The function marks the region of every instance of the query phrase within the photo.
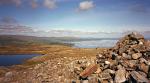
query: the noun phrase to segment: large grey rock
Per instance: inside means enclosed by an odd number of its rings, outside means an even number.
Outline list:
[[[137,72],[136,71],[132,71],[131,74],[131,75],[134,79],[135,81],[136,79],[137,83],[149,83],[148,79],[144,76],[143,76]]]

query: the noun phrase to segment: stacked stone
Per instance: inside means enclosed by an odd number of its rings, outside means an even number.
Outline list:
[[[95,78],[95,82],[93,83],[105,83],[103,82],[110,83],[120,83],[124,82],[135,83],[149,83],[150,73],[150,58],[149,60],[150,54],[150,43],[149,41],[144,39],[144,38],[141,34],[137,33],[132,33],[130,34],[129,34],[124,37],[117,42],[116,46],[114,46],[114,47],[104,51],[103,53],[96,55],[96,63],[89,66],[83,71],[80,74],[80,80],[88,80],[88,82],[87,83],[91,81],[90,77],[91,78]]]

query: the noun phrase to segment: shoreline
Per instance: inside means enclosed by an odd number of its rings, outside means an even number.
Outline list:
[[[66,59],[67,62],[68,60],[68,58],[81,58],[86,57],[90,59],[91,57],[95,57],[96,54],[100,52],[102,52],[102,50],[106,50],[106,48],[76,48],[68,46],[60,45],[42,45],[38,46],[29,46],[23,48],[19,47],[14,47],[14,49],[9,51],[9,52],[5,53],[4,52],[3,54],[8,55],[10,54],[8,53],[11,53],[12,56],[12,52],[15,56],[15,54],[19,54],[22,53],[20,54],[26,53],[24,54],[29,54],[31,53],[32,55],[33,51],[33,49],[36,47],[36,49],[37,49],[39,50],[33,53],[39,53],[43,55],[40,56],[37,56],[27,60],[22,63],[23,64],[8,66],[10,67],[1,66],[0,69],[0,77],[3,77],[4,76],[6,72],[13,71],[23,71],[29,68],[31,68],[37,65],[50,60],[61,59]],[[18,48],[21,48],[20,51],[17,51]],[[32,50],[24,50],[26,49],[32,49]],[[8,48],[6,49],[2,49],[4,50],[8,50]],[[0,54],[2,54],[2,52],[1,50],[0,52]],[[39,51],[40,49],[40,53]],[[0,48],[1,49],[1,46]],[[24,51],[21,51],[22,50]]]
[[[6,46],[0,47],[0,56],[11,55],[13,56],[14,55],[21,55],[19,56],[23,55],[38,54],[42,56],[37,56],[27,60],[22,64],[19,65],[29,64],[28,63],[30,64],[38,62],[42,62],[47,60],[56,58],[71,57],[77,57],[90,56],[88,57],[94,56],[99,52],[102,50],[107,49],[109,48],[76,48],[71,46],[61,45],[35,45],[33,46],[18,46],[20,47],[12,46]],[[6,49],[3,49],[4,48]],[[14,49],[11,49],[12,48]],[[90,54],[92,55],[89,55]]]

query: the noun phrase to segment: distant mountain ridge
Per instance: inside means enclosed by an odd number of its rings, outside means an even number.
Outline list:
[[[50,37],[52,38],[42,37],[29,36],[17,35],[0,35],[0,45],[23,45],[38,44],[65,44],[62,42],[63,38],[58,38]]]

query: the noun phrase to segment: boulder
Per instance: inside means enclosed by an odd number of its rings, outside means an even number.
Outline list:
[[[121,83],[126,81],[128,79],[124,78],[126,77],[126,70],[124,68],[120,68],[122,69],[117,70],[115,76],[115,82],[117,83]]]
[[[143,76],[137,72],[136,71],[132,71],[131,73],[131,77],[132,76],[134,80],[136,80],[137,83],[149,83],[149,80],[144,76]]]

